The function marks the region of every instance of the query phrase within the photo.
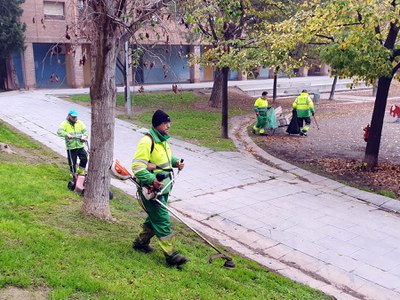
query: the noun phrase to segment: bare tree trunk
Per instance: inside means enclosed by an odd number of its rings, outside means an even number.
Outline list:
[[[91,124],[91,146],[89,166],[83,206],[80,210],[85,214],[107,220],[114,220],[111,214],[109,206],[110,175],[109,170],[113,159],[116,98],[115,75],[118,49],[133,34],[132,30],[123,30],[121,20],[124,15],[131,16],[124,13],[128,1],[129,8],[135,10],[139,15],[130,17],[126,24],[130,29],[141,27],[153,12],[158,11],[167,5],[171,0],[146,1],[106,0],[101,1],[84,1],[86,14],[82,14],[82,21],[86,21],[89,28],[93,61],[92,80],[90,91],[92,109]]]
[[[223,78],[223,73],[222,69],[218,68],[216,70],[216,75],[213,86],[211,95],[209,101],[209,106],[212,107],[220,107],[220,106],[222,102],[222,98]]]
[[[329,99],[330,100],[334,100],[334,98],[336,87],[338,77],[339,76],[335,75],[334,78],[331,88]]]
[[[97,31],[98,36],[94,40],[96,43],[93,48],[96,56],[95,70],[90,90],[92,108],[91,125],[91,147],[87,181],[85,191],[84,202],[81,211],[85,214],[93,216],[102,219],[109,220],[113,220],[109,207],[109,199],[110,179],[109,168],[112,162],[113,156],[114,139],[116,90],[115,83],[116,57],[117,56],[115,27],[111,24],[111,20],[105,13],[98,16],[95,24],[98,26]]]
[[[383,124],[384,117],[387,104],[387,99],[390,86],[392,78],[385,77],[381,77],[378,82],[377,94],[372,115],[371,126],[368,139],[365,153],[364,162],[367,163],[367,168],[371,169],[377,166],[378,162],[379,151],[382,132]]]
[[[222,70],[222,78],[223,76],[222,85],[222,119],[221,128],[222,138],[229,138],[228,133],[228,78],[229,68],[225,66]]]

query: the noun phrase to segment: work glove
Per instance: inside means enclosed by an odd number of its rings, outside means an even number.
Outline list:
[[[160,190],[161,187],[163,183],[157,180],[157,178],[155,178],[153,182],[153,185],[154,189],[159,190]]]
[[[180,170],[182,170],[184,167],[184,163],[182,158],[181,160],[177,162],[176,167]]]
[[[158,173],[156,176],[156,177],[153,182],[153,186],[156,190],[160,190],[163,184],[163,180],[167,177],[168,177],[168,175],[163,173]]]
[[[67,134],[67,139],[69,139],[69,140],[73,138],[73,136],[69,134]]]
[[[83,137],[81,138],[80,139],[81,142],[86,142],[87,140],[87,139]]]

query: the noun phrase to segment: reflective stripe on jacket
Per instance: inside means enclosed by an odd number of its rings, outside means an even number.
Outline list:
[[[169,145],[167,141],[169,137],[168,135],[161,135],[156,129],[152,128],[149,132],[154,140],[154,148],[151,153],[151,149],[152,141],[150,137],[146,135],[140,140],[133,158],[132,169],[135,176],[140,184],[151,185],[155,178],[157,173],[164,172],[169,172],[178,163],[178,158],[173,156]],[[149,162],[157,165],[157,169],[152,172],[147,170],[147,165]],[[164,185],[171,181],[169,177],[162,181]],[[168,193],[172,187],[170,186],[162,193],[164,194]]]
[[[268,100],[261,97],[257,99],[254,104],[254,111],[262,114],[266,114],[268,105]]]
[[[314,112],[314,105],[308,93],[301,93],[295,100],[293,104],[293,108],[296,109],[297,113],[297,117],[302,118],[306,117],[310,117],[310,112]]]
[[[69,139],[71,140],[66,139],[66,145],[67,149],[76,149],[83,148],[84,144],[80,141],[80,138],[83,138],[87,139],[88,137],[88,133],[86,129],[86,127],[82,121],[78,120],[74,123],[73,123],[68,120],[64,120],[60,125],[58,130],[57,133],[58,136],[66,138],[68,134],[77,139]]]

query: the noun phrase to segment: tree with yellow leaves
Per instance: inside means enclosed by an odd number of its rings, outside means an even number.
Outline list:
[[[264,37],[268,40],[278,40],[283,43],[283,47],[294,49],[298,42],[317,45],[321,47],[320,57],[335,70],[340,71],[340,77],[353,78],[357,81],[364,81],[368,84],[373,84],[378,81],[376,98],[371,123],[371,127],[364,158],[365,165],[369,168],[373,168],[377,165],[384,117],[389,89],[393,79],[398,79],[397,73],[400,67],[400,48],[398,44],[398,35],[400,27],[400,2],[395,0],[334,0],[328,1],[312,0],[303,2],[301,8],[294,17],[271,27],[275,36]]]

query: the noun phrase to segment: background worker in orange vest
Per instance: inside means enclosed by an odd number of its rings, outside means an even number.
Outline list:
[[[314,116],[315,113],[313,101],[312,102],[311,98],[307,92],[307,90],[303,90],[300,95],[296,98],[293,104],[293,109],[296,110],[298,123],[300,130],[300,135],[303,136],[307,136],[307,133],[309,129],[311,122],[311,120],[310,115]]]

